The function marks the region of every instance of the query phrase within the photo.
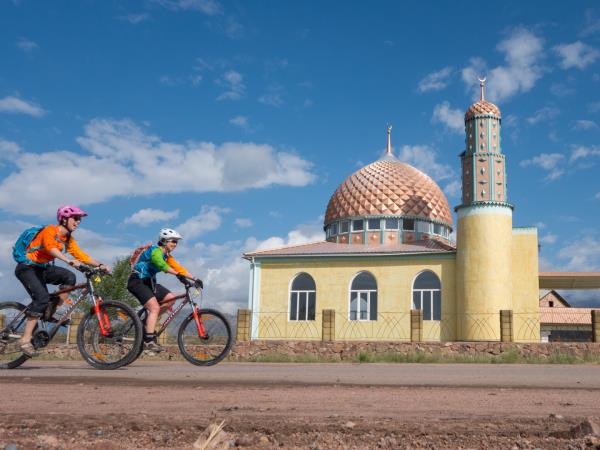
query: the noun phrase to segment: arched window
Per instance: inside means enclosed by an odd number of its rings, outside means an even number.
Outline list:
[[[439,279],[436,274],[430,271],[424,271],[418,275],[413,284],[413,309],[423,310],[423,320],[441,320],[441,284]]]
[[[312,277],[306,273],[299,273],[294,279],[291,286],[290,295],[290,300],[289,319],[294,321],[315,320],[316,300],[316,286]]]
[[[377,320],[377,283],[373,275],[368,272],[361,272],[353,279],[350,290],[350,301],[349,320]]]

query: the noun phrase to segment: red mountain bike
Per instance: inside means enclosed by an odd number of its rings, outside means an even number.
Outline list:
[[[195,365],[208,366],[216,364],[224,359],[229,353],[233,343],[233,339],[230,324],[223,314],[213,309],[198,307],[202,297],[202,290],[193,282],[184,278],[179,279],[185,287],[185,292],[176,296],[174,300],[183,299],[181,303],[171,312],[156,332],[158,338],[163,334],[169,325],[187,304],[192,305],[192,312],[184,318],[178,329],[177,340],[179,350],[186,360]],[[147,309],[142,308],[136,313],[144,326],[147,315]],[[143,351],[143,344],[139,345],[134,361]]]
[[[45,314],[38,322],[34,331],[32,341],[34,348],[39,349],[47,346],[57,333],[61,327],[68,324],[71,314],[83,299],[88,299],[92,305],[78,326],[77,341],[78,349],[88,364],[99,369],[115,369],[128,364],[137,358],[142,341],[142,331],[141,324],[134,310],[125,304],[114,301],[103,301],[95,295],[92,280],[96,280],[101,274],[106,274],[102,270],[82,265],[78,268],[86,276],[86,282],[51,293],[48,311],[52,311],[58,303],[60,294],[78,292],[79,294],[58,319],[53,319],[50,314]],[[20,366],[30,358],[19,351],[20,341],[25,325],[27,306],[18,302],[2,302],[0,306],[0,369],[12,369]]]

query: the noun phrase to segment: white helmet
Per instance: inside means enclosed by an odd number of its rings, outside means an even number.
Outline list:
[[[176,231],[172,229],[166,228],[164,228],[160,230],[159,235],[159,242],[162,242],[170,240],[178,240],[182,239],[182,236]]]

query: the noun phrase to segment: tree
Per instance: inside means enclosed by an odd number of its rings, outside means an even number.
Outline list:
[[[113,300],[120,301],[127,304],[135,309],[140,306],[139,302],[127,289],[127,281],[131,272],[130,257],[128,256],[116,260],[111,276],[103,276],[99,282],[95,283],[94,282],[96,294],[105,300]]]

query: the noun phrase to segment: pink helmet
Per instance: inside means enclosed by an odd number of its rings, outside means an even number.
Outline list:
[[[67,219],[74,216],[79,216],[84,217],[88,215],[87,213],[76,206],[70,205],[66,205],[61,207],[57,210],[57,220],[60,225],[63,219]]]

